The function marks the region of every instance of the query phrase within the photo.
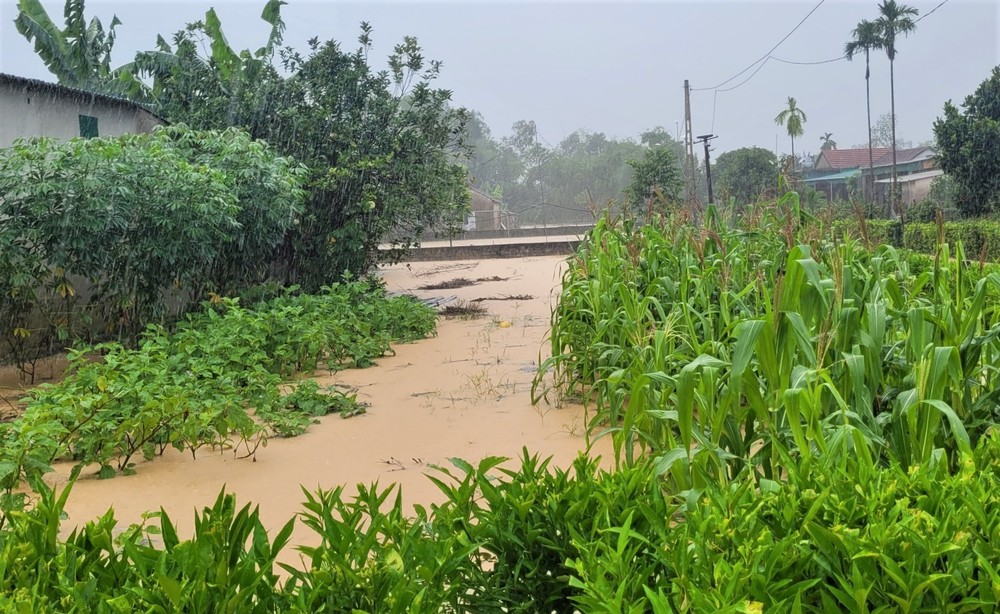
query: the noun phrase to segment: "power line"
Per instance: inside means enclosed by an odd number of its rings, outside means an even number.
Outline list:
[[[820,65],[840,61],[846,59],[846,54],[838,57],[825,60],[815,61],[793,61],[771,56],[769,59],[779,62],[792,65]]]
[[[692,88],[692,91],[697,91],[719,89],[741,76],[754,67],[760,64],[754,74],[765,64],[773,52],[799,29],[817,9],[825,3],[825,0],[820,0],[798,24],[780,40],[770,50],[757,60],[732,77],[713,87],[701,88]]]
[[[921,16],[913,22],[914,24],[919,22],[932,14],[944,5],[951,0],[944,0],[941,2],[930,11]]]

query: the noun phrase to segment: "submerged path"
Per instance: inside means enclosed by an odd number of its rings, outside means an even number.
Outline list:
[[[304,498],[300,486],[312,489],[346,485],[350,491],[359,483],[401,484],[406,504],[429,504],[442,498],[425,475],[432,464],[445,465],[454,456],[473,462],[492,454],[517,458],[524,447],[565,467],[584,448],[582,407],[531,406],[530,387],[539,355],[548,356],[547,336],[552,302],[558,292],[564,257],[538,257],[521,259],[403,264],[382,270],[389,292],[411,293],[423,298],[446,296],[475,302],[487,308],[487,315],[472,319],[440,319],[437,337],[395,347],[396,352],[369,369],[313,374],[321,385],[333,384],[357,389],[358,399],[370,404],[367,414],[348,419],[328,415],[301,437],[271,440],[258,451],[256,460],[235,458],[232,452],[201,451],[196,458],[172,450],[150,462],[139,462],[136,475],[100,480],[86,473],[78,481],[68,503],[66,530],[104,513],[111,506],[122,525],[140,521],[143,512],[165,508],[184,534],[192,525],[193,511],[211,504],[223,486],[237,495],[237,503],[258,503],[265,526],[275,531],[298,511]],[[478,282],[470,287],[419,291],[418,287],[458,279],[504,279]],[[69,464],[60,466],[49,481],[65,484],[69,471]]]

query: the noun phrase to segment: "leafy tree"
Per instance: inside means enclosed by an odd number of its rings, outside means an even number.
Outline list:
[[[894,61],[897,55],[896,40],[899,35],[906,35],[914,31],[916,27],[913,17],[918,14],[917,9],[898,3],[894,0],[882,0],[879,6],[880,16],[875,22],[882,45],[890,62],[891,123],[892,127],[892,168],[893,190],[892,199],[895,210],[899,212],[902,220],[902,209],[899,200],[898,180],[897,173],[895,105],[894,86]]]
[[[837,143],[832,138],[832,133],[826,132],[820,137],[821,143],[821,151],[824,151],[837,148]]]
[[[764,194],[776,190],[778,182],[778,162],[773,152],[759,147],[749,147],[726,152],[720,155],[715,163],[714,178],[719,191],[724,197],[735,199],[737,204],[744,205],[756,202]]]
[[[115,28],[122,23],[117,16],[113,17],[107,31],[97,17],[87,22],[84,13],[84,2],[80,0],[66,0],[64,11],[65,26],[62,30],[53,22],[40,0],[18,0],[18,14],[14,21],[16,29],[29,43],[33,42],[35,52],[57,79],[60,84],[85,90],[117,93],[133,88],[139,84],[126,69],[111,67],[110,58],[116,37]]]
[[[893,144],[893,122],[891,114],[886,113],[877,118],[872,128],[872,145],[876,148],[892,148]],[[912,142],[906,139],[901,138],[897,138],[896,142],[898,149],[905,149],[912,146]],[[897,120],[895,128],[899,129],[899,123]]]
[[[795,137],[800,136],[804,133],[804,124],[807,119],[805,114],[797,105],[795,98],[789,96],[787,102],[787,107],[778,114],[775,118],[775,123],[785,127],[787,132],[791,139],[791,154],[793,161],[795,158],[794,141]]]
[[[625,194],[626,200],[631,206],[638,207],[655,204],[676,204],[683,188],[683,176],[679,169],[676,157],[669,147],[653,147],[646,150],[643,160],[631,160],[627,163],[633,168],[634,174]]]
[[[862,19],[852,32],[852,40],[845,45],[845,55],[850,62],[857,53],[864,51],[865,61],[866,100],[868,131],[869,167],[874,166],[872,128],[870,94],[870,51],[882,49],[884,45],[878,25],[874,22]]]
[[[500,143],[492,137],[491,131],[480,112],[474,111],[469,114],[469,119],[465,126],[465,140],[467,151],[463,152],[461,159],[467,165],[472,186],[486,193],[497,196],[502,200],[524,172],[524,164],[515,151],[508,146]]]
[[[933,129],[938,146],[938,159],[943,170],[954,179],[957,207],[965,216],[977,216],[996,211],[1000,205],[1000,65],[993,69],[989,78],[982,82],[973,94],[968,96],[959,110],[950,100],[944,105],[944,117],[936,119]]]
[[[168,119],[186,119],[199,128],[241,127],[310,167],[309,196],[301,225],[287,237],[279,256],[286,282],[302,284],[309,291],[337,280],[343,272],[362,273],[387,254],[378,247],[385,240],[402,249],[413,245],[424,228],[437,222],[461,219],[468,206],[465,168],[455,160],[462,145],[467,112],[449,107],[450,92],[431,87],[440,72],[440,63],[426,61],[415,38],[407,37],[393,49],[386,71],[374,71],[367,60],[371,47],[371,28],[363,23],[357,50],[345,53],[337,42],[312,39],[305,55],[291,49],[280,50],[281,75],[272,61],[284,27],[280,17],[280,2],[269,2],[261,17],[272,26],[269,38],[261,49],[236,52],[227,46],[218,18],[209,10],[204,21],[193,23],[175,35],[171,46],[160,37],[158,50],[141,55],[135,64],[154,80],[153,93],[161,111]],[[209,40],[209,54],[203,57],[201,40]],[[399,250],[388,253],[388,257],[399,256]]]

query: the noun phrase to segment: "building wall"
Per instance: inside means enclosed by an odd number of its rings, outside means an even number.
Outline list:
[[[16,138],[42,136],[66,139],[80,136],[80,114],[98,118],[98,136],[118,136],[123,134],[149,132],[163,122],[143,109],[133,107],[127,103],[118,104],[107,101],[89,99],[84,95],[77,96],[73,95],[64,96],[52,91],[36,89],[27,85],[0,84],[0,147],[9,147]]]
[[[920,202],[929,196],[932,182],[939,177],[929,177],[913,181],[904,184],[903,193],[905,204],[910,205]]]

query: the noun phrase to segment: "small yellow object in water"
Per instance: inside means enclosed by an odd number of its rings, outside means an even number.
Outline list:
[[[502,328],[509,328],[512,324],[508,321],[504,320],[499,323],[499,327]]]

